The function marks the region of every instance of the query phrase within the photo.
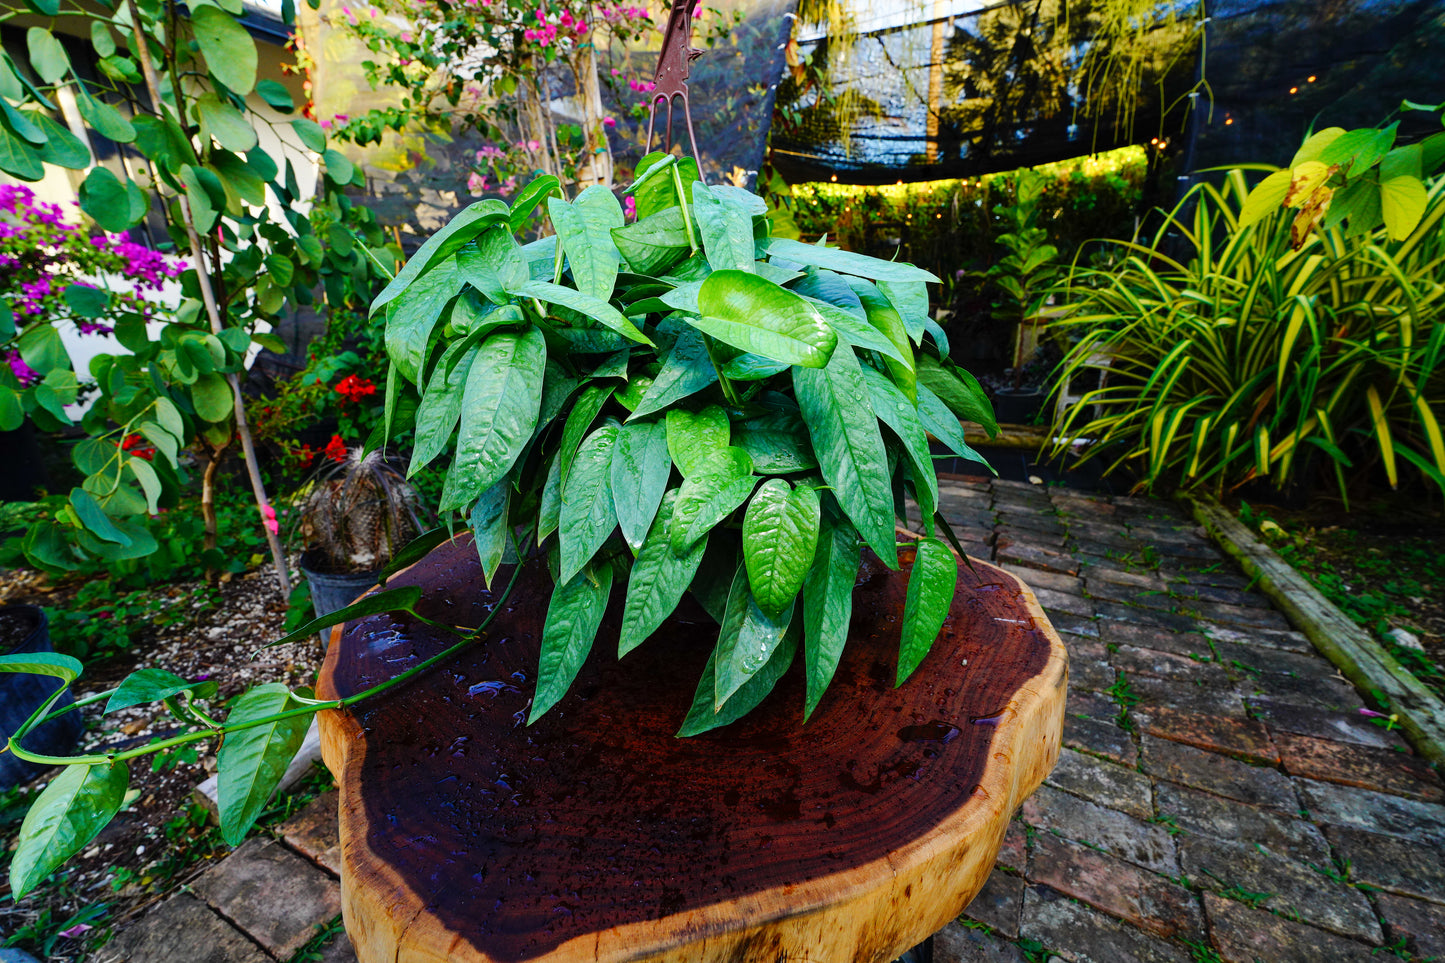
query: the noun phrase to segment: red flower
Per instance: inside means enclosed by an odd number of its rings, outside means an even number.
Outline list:
[[[333,461],[340,463],[345,462],[348,456],[348,450],[345,443],[340,435],[333,435],[331,439],[323,450],[323,454]]]
[[[376,385],[371,381],[352,374],[345,377],[335,387],[336,392],[340,394],[349,401],[356,402],[362,398],[376,393]]]
[[[287,454],[294,459],[297,467],[302,468],[309,468],[318,452],[314,450],[307,444],[303,444],[298,448],[289,450]]]
[[[155,453],[155,448],[147,444],[140,434],[129,434],[121,443],[121,450],[143,460],[151,461]]]

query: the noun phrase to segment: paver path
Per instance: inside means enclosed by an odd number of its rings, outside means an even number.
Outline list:
[[[1173,505],[1155,500],[1104,496],[1009,482],[948,479],[941,484],[941,507],[968,551],[1015,571],[1033,587],[1071,653],[1071,685],[1060,765],[1011,823],[994,875],[961,919],[936,937],[934,963],[1261,961],[1271,963],[1445,959],[1445,784],[1398,736],[1361,713],[1362,699]],[[286,960],[321,926],[335,918],[338,903],[335,794],[327,794],[281,829],[278,839],[252,839],[191,887],[121,934],[100,958],[134,963]],[[355,960],[344,935],[323,949],[325,963]]]

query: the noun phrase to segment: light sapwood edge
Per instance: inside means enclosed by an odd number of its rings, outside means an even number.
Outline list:
[[[985,561],[970,559],[975,568],[984,567],[1020,586],[1025,608],[1049,641],[1050,653],[1044,667],[1009,699],[1010,716],[999,723],[990,742],[991,760],[979,778],[983,791],[920,838],[879,860],[793,886],[781,894],[770,891],[575,938],[533,961],[537,963],[821,963],[886,963],[951,922],[981,889],[991,871],[1012,814],[1051,771],[1059,755],[1068,674],[1067,653],[1030,588],[1019,578]],[[319,714],[323,758],[340,785],[343,918],[360,963],[495,963],[424,911],[428,896],[415,891],[366,847],[368,826],[355,787],[364,759],[364,740],[353,715],[333,710]],[[331,662],[340,648],[334,637],[326,658]]]
[[[1381,692],[1407,738],[1425,759],[1445,767],[1445,704],[1396,660],[1392,655],[1350,619],[1289,564],[1213,498],[1186,495],[1196,521],[1207,530],[1218,545],[1235,560],[1256,585],[1342,674],[1362,693]]]

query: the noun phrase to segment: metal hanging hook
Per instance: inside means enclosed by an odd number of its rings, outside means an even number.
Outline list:
[[[704,52],[690,46],[692,27],[691,4],[697,0],[673,0],[664,34],[651,97],[649,125],[645,149],[651,151],[655,124],[659,103],[666,102],[667,116],[664,134],[664,150],[671,151],[674,102],[680,98],[690,144],[698,169],[699,179],[703,178],[701,157],[697,147],[690,110],[688,82],[691,63]]]

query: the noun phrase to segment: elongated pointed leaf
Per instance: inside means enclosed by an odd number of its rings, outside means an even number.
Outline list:
[[[549,465],[538,511],[538,527],[536,539],[539,544],[556,530],[560,522],[560,514],[562,483],[561,483],[563,459],[561,450],[552,459]]]
[[[678,554],[685,554],[690,547],[747,500],[759,478],[751,473],[751,458],[741,449],[730,447],[714,453],[699,468],[695,475],[685,479],[681,487],[670,532],[673,551]]]
[[[699,307],[702,317],[687,319],[693,326],[727,344],[776,361],[815,368],[824,366],[837,345],[837,335],[808,300],[757,275],[735,270],[718,270],[708,276],[699,290]]]
[[[718,378],[701,333],[693,328],[689,327],[680,333],[660,371],[631,416],[637,418],[665,409],[680,400],[717,382]]]
[[[850,285],[858,295],[864,307],[868,322],[893,343],[899,355],[905,357],[907,361],[898,361],[892,356],[885,356],[885,363],[891,377],[911,402],[916,402],[916,375],[910,343],[912,333],[897,309],[878,287],[858,279],[851,279]],[[923,326],[921,320],[918,325],[918,337],[911,340],[921,340]]]
[[[796,394],[824,478],[841,507],[868,544],[890,568],[897,568],[893,503],[887,457],[877,420],[869,402],[869,390],[852,349],[837,350],[825,369],[794,368],[793,375]]]
[[[668,450],[666,425],[662,421],[626,423],[619,431],[611,465],[611,487],[618,523],[624,538],[635,551],[640,548],[647,537],[667,488],[672,466]]]
[[[924,385],[920,384],[918,388],[919,402],[917,412],[919,420],[925,430],[935,437],[958,456],[983,464],[993,470],[986,460],[968,444],[965,432],[958,420],[946,405]]]
[[[793,615],[793,606],[789,606],[780,614],[771,617],[758,606],[748,587],[745,569],[740,569],[733,581],[716,649],[714,708],[719,711],[751,677],[764,668],[783,641]]]
[[[561,583],[569,582],[597,552],[617,526],[611,490],[611,463],[620,425],[610,418],[582,441],[563,486],[560,511]]]
[[[905,282],[921,281],[938,283],[940,279],[929,272],[906,263],[886,261],[868,256],[783,238],[774,237],[767,241],[767,252],[770,256],[805,265],[809,265],[841,273],[870,279]]]
[[[539,665],[538,684],[527,724],[532,724],[549,710],[566,694],[591,649],[605,611],[613,580],[613,570],[609,564],[588,567],[554,589],[545,620]]]
[[[44,675],[58,678],[67,683],[72,682],[82,674],[83,666],[80,661],[71,656],[53,653],[19,653],[0,656],[0,673],[18,673]]]
[[[755,601],[765,612],[777,614],[792,604],[802,586],[812,564],[817,543],[821,511],[818,496],[812,488],[802,485],[795,489],[782,479],[774,478],[767,481],[753,494],[743,521],[743,540],[745,564],[750,588]]]
[[[569,413],[564,424],[558,455],[560,462],[559,484],[565,485],[574,459],[583,439],[589,432],[597,416],[612,394],[613,389],[606,386],[590,385],[581,392]]]
[[[527,219],[536,208],[540,204],[547,198],[560,190],[560,180],[554,175],[547,174],[537,177],[520,190],[513,200],[509,214],[508,226],[512,233],[519,232],[525,225]]]
[[[387,311],[385,342],[388,357],[396,370],[409,381],[416,384],[420,377],[422,362],[434,328],[441,322],[448,302],[461,291],[465,283],[458,272],[455,259],[443,262],[401,292]]]
[[[485,585],[489,588],[493,578],[503,559],[511,532],[508,522],[508,514],[512,485],[509,477],[501,480],[482,493],[473,507],[470,520],[475,545],[482,566]]]
[[[46,788],[31,806],[22,824],[10,868],[10,884],[13,897],[18,900],[31,891],[67,859],[86,845],[109,823],[121,806],[128,784],[128,770],[124,762],[67,766]]]
[[[633,564],[629,578],[618,652],[619,659],[645,641],[672,613],[695,577],[706,551],[707,538],[699,539],[688,552],[679,556],[672,551],[669,532],[677,495],[676,489],[667,494]]]
[[[941,364],[930,356],[920,355],[918,359],[917,377],[919,384],[925,386],[952,411],[957,418],[974,422],[982,426],[990,436],[997,435],[998,428],[991,404],[982,387],[974,377],[963,369],[951,364]]]
[[[826,526],[820,535],[813,563],[803,588],[803,616],[806,680],[805,722],[816,708],[836,672],[847,638],[852,612],[853,591],[861,559],[861,545],[856,531],[844,520],[837,524]]]
[[[615,244],[633,272],[656,278],[687,256],[690,251],[682,215],[677,207],[669,207],[653,214],[645,214],[635,223],[611,231]]]
[[[926,432],[919,417],[919,411],[887,376],[871,367],[863,366],[862,371],[868,383],[871,403],[876,414],[902,441],[916,485],[919,504],[925,518],[931,518],[938,502],[937,481]]]
[[[711,456],[728,448],[730,437],[730,423],[726,413],[719,405],[711,405],[696,413],[677,409],[668,412],[666,418],[666,443],[672,461],[686,477],[696,474],[709,464]]]
[[[743,211],[726,202],[706,185],[699,181],[692,184],[692,212],[698,226],[709,265],[715,270],[734,269],[752,273],[755,260],[753,232],[751,218]]]
[[[367,616],[387,612],[411,610],[421,598],[422,590],[416,586],[408,586],[369,594],[350,605],[314,619],[282,638],[265,646],[270,647],[299,641],[330,627]]]
[[[223,839],[232,847],[241,843],[276,788],[304,738],[312,714],[301,714],[226,733],[217,755],[217,795],[220,827]],[[228,726],[268,717],[295,707],[289,690],[283,683],[268,683],[249,690],[237,700],[226,721]]]
[[[810,298],[810,301],[841,339],[857,347],[876,351],[904,365],[913,366],[912,352],[902,350],[880,330],[868,322],[867,318],[830,304]]]
[[[539,411],[546,358],[545,341],[535,326],[524,333],[496,332],[483,341],[468,376],[454,461],[448,475],[440,510],[445,511],[460,508],[502,478],[511,468],[533,433]]]
[[[495,198],[489,198],[472,204],[460,211],[441,229],[429,237],[374,300],[370,307],[370,313],[374,315],[411,286],[413,282],[468,243],[488,227],[507,218],[510,212],[506,204]],[[296,120],[291,123],[300,131],[303,120]],[[320,146],[312,146],[319,152],[324,148],[324,134]],[[315,122],[303,121],[313,126]]]
[[[773,411],[748,420],[735,426],[733,442],[752,456],[755,471],[764,474],[784,474],[816,468],[818,463],[812,452],[812,445],[806,426],[796,409]]]
[[[447,448],[454,430],[459,423],[466,386],[473,362],[479,353],[480,347],[463,339],[448,347],[432,374],[417,411],[413,449],[407,477],[413,476],[432,461]]]
[[[578,290],[604,302],[611,298],[620,262],[620,255],[611,234],[612,229],[624,226],[623,210],[611,190],[601,185],[594,185],[581,192],[574,202],[569,203],[558,196],[547,198],[548,209]]]
[[[790,667],[797,652],[799,631],[794,625],[784,636],[782,641],[774,650],[766,665],[748,678],[719,710],[715,705],[717,649],[710,656],[698,685],[692,705],[684,722],[677,735],[681,737],[691,737],[732,723],[742,718],[763,702]]]
[[[581,313],[633,341],[650,346],[654,343],[606,300],[563,286],[544,281],[529,280],[512,288],[509,293],[519,296],[534,298],[547,303],[560,305]]]
[[[183,692],[192,691],[214,694],[217,688],[216,683],[209,681],[191,682],[165,670],[157,668],[145,668],[134,671],[123,680],[106,704],[105,713],[167,699]]]
[[[901,686],[928,654],[951,608],[957,584],[957,559],[947,545],[939,539],[929,538],[918,542],[913,566],[910,573],[900,645],[896,685]]]

